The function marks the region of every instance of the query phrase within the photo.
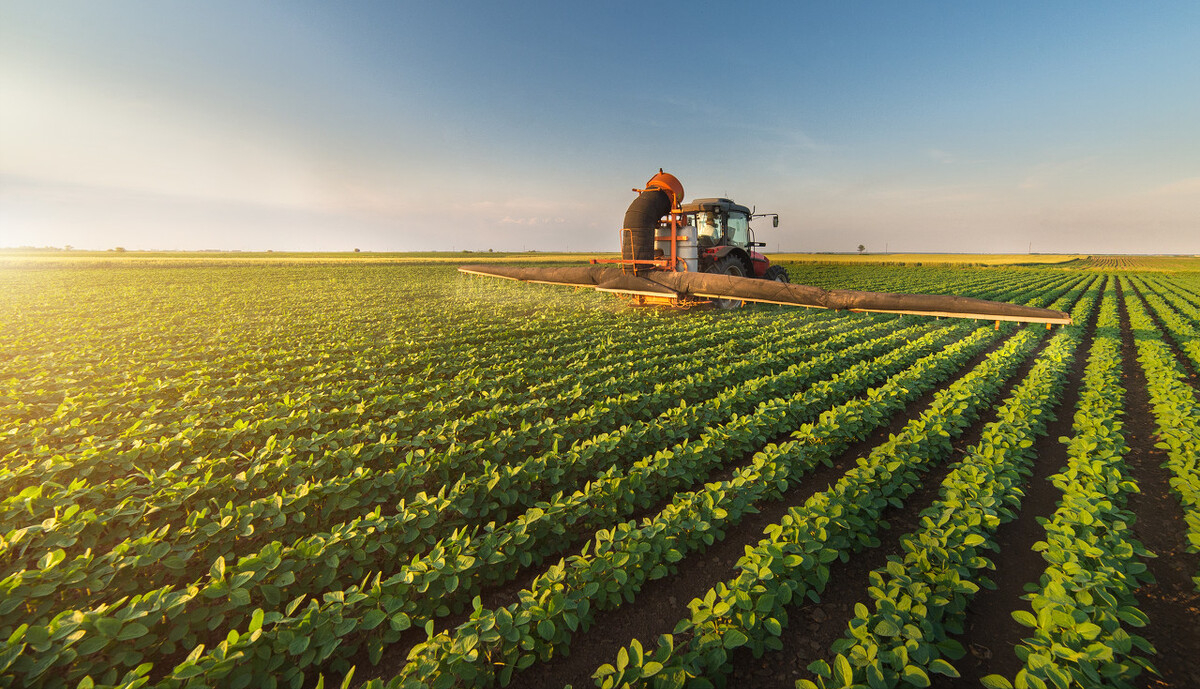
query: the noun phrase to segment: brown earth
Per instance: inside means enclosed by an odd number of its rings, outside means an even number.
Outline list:
[[[1179,500],[1169,491],[1170,472],[1161,465],[1167,460],[1165,451],[1155,448],[1156,428],[1143,371],[1137,360],[1137,351],[1122,295],[1120,311],[1122,326],[1122,354],[1126,395],[1125,436],[1130,448],[1127,463],[1142,492],[1131,495],[1127,506],[1138,516],[1133,530],[1146,548],[1158,556],[1145,562],[1157,583],[1143,585],[1136,593],[1139,605],[1151,621],[1144,629],[1132,630],[1147,639],[1158,651],[1152,660],[1159,676],[1147,674],[1140,678],[1144,687],[1200,687],[1200,668],[1194,661],[1200,657],[1200,596],[1191,579],[1200,569],[1200,556],[1186,552],[1186,526]]]
[[[928,393],[892,418],[889,424],[847,450],[829,467],[820,466],[778,501],[758,506],[762,511],[726,528],[725,538],[702,552],[693,552],[678,564],[678,575],[647,583],[632,602],[598,614],[587,632],[577,632],[568,652],[515,675],[512,687],[592,687],[591,673],[602,664],[613,662],[618,650],[635,638],[651,649],[658,635],[671,632],[675,623],[690,614],[686,604],[736,573],[733,567],[747,546],[757,543],[765,526],[780,520],[787,510],[835,482],[861,456],[893,434],[928,405],[935,393]],[[1122,301],[1122,352],[1127,393],[1125,423],[1129,468],[1143,492],[1131,496],[1127,507],[1137,515],[1136,534],[1158,557],[1146,562],[1157,582],[1137,591],[1139,603],[1152,622],[1139,632],[1159,650],[1153,660],[1162,676],[1143,675],[1143,687],[1200,687],[1200,672],[1191,661],[1200,656],[1200,600],[1190,578],[1200,569],[1200,557],[1185,551],[1185,528],[1178,500],[1170,493],[1164,453],[1154,448],[1154,420]],[[996,536],[1000,549],[991,556],[997,568],[988,575],[997,588],[981,590],[970,606],[961,640],[969,654],[955,664],[964,676],[954,681],[934,675],[934,687],[979,686],[978,678],[994,672],[1012,678],[1022,666],[1012,650],[1026,632],[1008,613],[1028,605],[1022,598],[1026,584],[1037,583],[1045,563],[1030,547],[1045,535],[1036,518],[1053,514],[1058,493],[1046,479],[1066,464],[1065,448],[1057,439],[1069,434],[1095,323],[1087,327],[1047,434],[1036,442],[1037,457],[1018,518],[998,529]],[[789,623],[783,634],[784,650],[757,658],[743,648],[733,654],[728,686],[793,687],[811,661],[829,657],[831,644],[843,635],[856,603],[864,600],[867,575],[899,551],[900,537],[916,528],[919,512],[936,499],[942,478],[977,438],[993,414],[987,412],[955,444],[955,453],[947,462],[932,469],[921,488],[900,507],[883,515],[890,527],[878,534],[880,546],[852,555],[847,563],[833,563],[830,581],[818,605],[805,600],[788,609]],[[361,657],[357,679],[392,676],[402,669],[408,650],[425,636],[416,630],[386,651],[382,664],[373,667]],[[510,583],[483,592],[486,607],[508,604],[544,570],[544,565],[529,567]],[[1045,340],[997,397],[998,402],[1027,373]],[[734,468],[749,462],[749,456],[736,458],[709,478],[727,477]],[[439,621],[438,628],[452,628],[467,617],[464,613]],[[962,367],[955,380],[979,363],[987,352]],[[562,551],[577,551],[583,540]]]

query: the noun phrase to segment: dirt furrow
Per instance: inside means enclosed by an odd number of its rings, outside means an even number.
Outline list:
[[[999,392],[994,401],[954,444],[954,453],[926,475],[922,487],[907,498],[902,508],[892,508],[883,514],[889,528],[877,534],[880,546],[851,555],[849,562],[831,564],[829,582],[818,603],[804,601],[788,610],[789,622],[781,637],[784,647],[780,652],[769,654],[757,659],[745,648],[738,648],[733,655],[733,671],[729,677],[729,686],[752,686],[763,689],[793,689],[795,680],[808,675],[805,669],[812,661],[829,657],[831,644],[843,636],[854,613],[854,604],[866,601],[865,593],[871,572],[886,565],[888,556],[902,556],[901,538],[919,527],[919,514],[938,498],[941,485],[952,465],[965,457],[968,449],[979,442],[984,426],[994,420],[994,411],[1010,393],[1013,387],[1027,375],[1050,338],[1044,338]]]
[[[406,663],[407,657],[412,648],[427,638],[424,629],[412,628],[405,633],[399,641],[388,646],[377,665],[371,665],[365,648],[352,659],[351,664],[357,665],[356,678],[363,681],[373,678],[387,678],[400,672]],[[524,567],[507,583],[484,588],[479,595],[484,608],[498,608],[517,602],[519,593],[531,586],[534,580],[556,561],[552,555]],[[752,452],[717,469],[696,484],[728,477],[732,472],[730,464],[741,466],[750,462],[756,452]],[[471,613],[470,607],[435,621],[436,630],[453,629],[467,620]],[[659,500],[654,506],[640,510],[620,521],[640,520],[645,517],[652,517],[673,501],[675,495],[669,495]],[[594,532],[587,532],[556,552],[564,557],[579,552],[586,543],[594,538]],[[933,326],[913,335],[914,339],[938,328]],[[790,433],[786,433],[775,439],[776,442],[790,437]],[[903,329],[900,321],[896,321],[896,330]],[[859,327],[869,327],[869,321]]]
[[[1153,446],[1157,441],[1155,421],[1150,402],[1145,375],[1137,359],[1137,350],[1125,305],[1123,288],[1118,285],[1122,335],[1122,358],[1124,363],[1125,411],[1124,425],[1126,441],[1131,449],[1126,460],[1133,478],[1141,491],[1130,495],[1127,506],[1138,518],[1132,529],[1146,548],[1158,556],[1145,562],[1156,583],[1142,585],[1135,593],[1141,608],[1149,618],[1149,624],[1136,632],[1151,642],[1157,651],[1153,661],[1160,674],[1142,676],[1142,687],[1200,687],[1200,668],[1194,661],[1200,657],[1200,594],[1195,589],[1191,578],[1200,568],[1200,556],[1186,551],[1186,526],[1178,499],[1170,490],[1170,472],[1161,465],[1167,460],[1166,452]]]
[[[693,553],[680,562],[678,575],[648,583],[633,602],[597,615],[590,631],[576,635],[571,647],[571,653],[534,666],[515,677],[521,686],[535,687],[591,686],[590,674],[600,665],[611,662],[620,648],[636,637],[647,647],[652,647],[659,634],[670,633],[678,620],[689,615],[688,603],[735,574],[734,566],[747,547],[758,542],[765,527],[780,520],[790,508],[802,505],[812,495],[831,486],[863,455],[895,433],[927,407],[937,390],[924,395],[893,416],[889,424],[852,446],[835,460],[832,467],[820,466],[799,485],[788,491],[782,500],[760,506],[761,512],[749,515],[726,531],[725,538],[702,553]],[[943,389],[971,370],[1008,338],[1001,339],[964,365],[957,374],[938,389]],[[920,492],[911,499],[922,499]]]
[[[1196,389],[1200,391],[1200,372],[1180,348],[1173,335],[1170,334],[1160,316],[1147,300],[1141,289],[1135,287],[1132,292],[1136,296],[1149,317],[1162,335],[1161,339],[1174,355],[1177,363],[1184,373],[1183,380]]]
[[[967,651],[967,655],[954,663],[962,678],[952,680],[942,675],[932,675],[933,687],[949,689],[960,686],[979,686],[981,677],[994,673],[1013,678],[1023,666],[1013,649],[1029,631],[1012,618],[1011,611],[1027,608],[1027,604],[1023,599],[1025,584],[1038,582],[1045,568],[1045,559],[1031,548],[1036,542],[1045,538],[1045,531],[1037,519],[1052,517],[1061,494],[1048,479],[1068,463],[1066,448],[1058,439],[1072,434],[1074,411],[1078,403],[1087,357],[1095,336],[1096,318],[1094,313],[1076,349],[1074,363],[1046,434],[1035,441],[1036,457],[1032,474],[1022,488],[1025,492],[1017,518],[998,528],[994,536],[1000,550],[990,556],[996,568],[987,575],[996,585],[994,589],[982,588],[975,596],[967,610],[962,634],[957,637]]]

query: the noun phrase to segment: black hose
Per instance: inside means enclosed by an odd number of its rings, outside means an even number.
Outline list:
[[[663,216],[670,212],[672,204],[669,196],[663,191],[656,189],[648,189],[640,194],[629,206],[625,215],[621,236],[622,260],[654,260],[655,239],[659,222]],[[653,267],[649,265],[636,265],[633,272],[640,275],[649,272]]]

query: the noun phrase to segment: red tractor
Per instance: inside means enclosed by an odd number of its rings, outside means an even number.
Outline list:
[[[593,263],[617,263],[622,270],[639,276],[661,271],[680,273],[707,273],[788,283],[789,277],[784,267],[771,265],[769,259],[755,249],[766,245],[756,241],[749,221],[756,217],[772,217],[774,227],[778,227],[778,214],[759,214],[726,198],[704,198],[683,204],[683,188],[678,179],[661,170],[649,180],[645,189],[634,189],[639,195],[627,209],[621,236],[622,259],[616,260],[597,260]],[[633,293],[634,303],[651,304],[691,305],[710,302],[719,308],[730,309],[740,307],[744,300],[714,296],[699,300],[675,294],[665,299],[649,294]]]
[[[727,309],[740,307],[744,301],[840,310],[989,319],[1052,324],[1071,324],[1070,316],[1060,311],[949,295],[880,293],[841,289],[829,290],[791,283],[787,272],[754,249],[766,245],[756,241],[749,223],[753,217],[771,217],[778,228],[777,214],[758,214],[725,198],[706,198],[683,203],[684,188],[677,178],[659,169],[626,210],[621,235],[621,259],[592,259],[591,265],[546,267],[489,265],[460,266],[459,272],[531,282],[592,288],[626,297],[635,305],[662,305],[684,307],[711,304]]]
[[[681,209],[686,225],[696,227],[700,249],[699,269],[704,272],[759,278],[784,282],[789,282],[787,271],[780,266],[772,266],[768,258],[756,251],[755,247],[764,247],[767,243],[755,241],[754,231],[748,222],[755,217],[773,217],[773,227],[778,227],[778,214],[753,214],[751,210],[726,198],[705,198],[682,204]]]
[[[748,208],[725,198],[704,198],[680,205],[685,226],[696,227],[699,253],[697,269],[702,272],[757,278],[787,283],[789,279],[786,269],[778,265],[771,265],[770,260],[754,249],[766,246],[765,242],[757,242],[749,219],[757,217],[772,217],[774,227],[778,227],[778,214],[755,214]],[[742,304],[741,300],[715,299],[714,304],[720,308],[736,308]]]

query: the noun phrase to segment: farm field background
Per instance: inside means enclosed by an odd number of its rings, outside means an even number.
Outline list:
[[[1046,257],[783,255],[794,282],[829,288],[957,294],[1069,310],[1077,325],[1061,328],[755,306],[728,313],[633,310],[607,295],[459,275],[454,262],[494,260],[579,261],[580,256],[5,253],[0,256],[0,651],[0,686],[121,686],[359,686],[798,686],[1200,686],[1200,404],[1200,259],[1173,257]]]
[[[326,253],[309,252],[106,251],[11,249],[0,251],[0,265],[20,266],[34,264],[72,266],[86,264],[137,261],[139,265],[162,264],[199,264],[296,263],[311,264],[320,262],[421,263],[480,263],[493,262],[580,263],[592,258],[619,258],[619,253],[589,252],[482,252],[478,251]],[[899,265],[1029,265],[1064,264],[1073,261],[1115,262],[1120,260],[1133,261],[1141,268],[1176,260],[1183,269],[1197,261],[1186,257],[1093,257],[1075,254],[940,254],[898,253],[884,254],[782,253],[776,252],[771,254],[780,263],[880,264]]]

